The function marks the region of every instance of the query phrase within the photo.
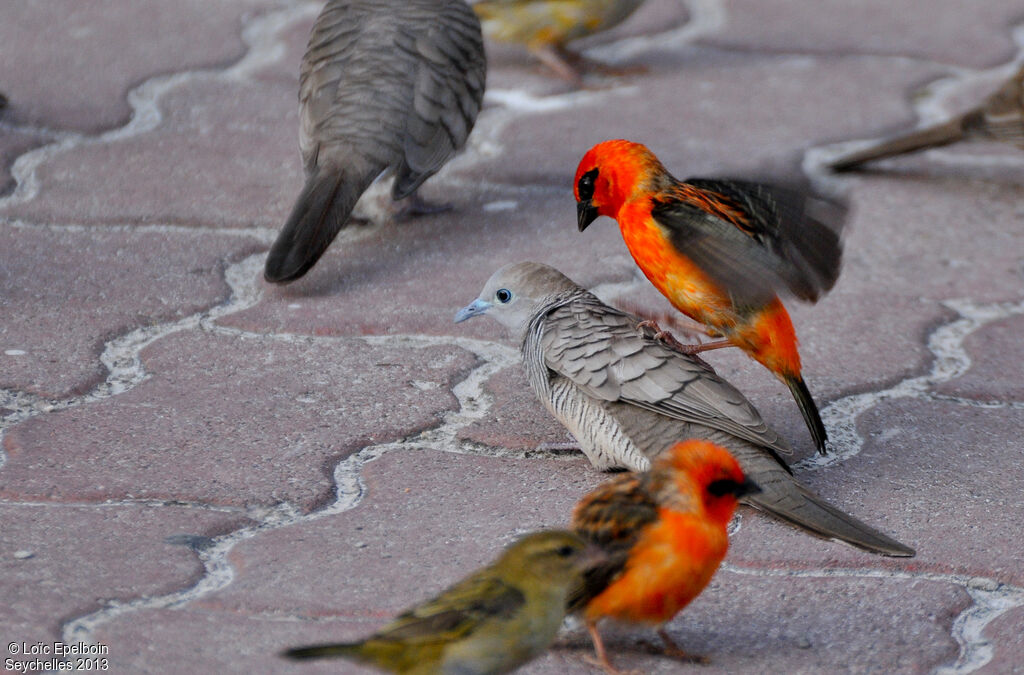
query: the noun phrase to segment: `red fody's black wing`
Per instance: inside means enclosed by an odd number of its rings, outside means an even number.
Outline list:
[[[813,303],[834,285],[840,270],[842,249],[840,236],[846,213],[844,206],[818,199],[798,190],[738,180],[693,178],[676,185],[669,195],[655,201],[652,216],[667,232],[673,245],[733,296],[734,303],[741,306],[763,306],[781,292]]]

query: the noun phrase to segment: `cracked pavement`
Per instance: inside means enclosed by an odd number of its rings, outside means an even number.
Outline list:
[[[515,347],[494,321],[450,322],[499,264],[525,258],[550,263],[611,301],[662,302],[634,267],[613,223],[605,219],[578,235],[570,184],[577,160],[594,142],[617,136],[646,142],[676,174],[804,172],[823,189],[846,192],[855,208],[836,290],[814,307],[792,305],[807,377],[836,450],[818,458],[787,390],[735,349],[706,356],[796,448],[799,478],[830,501],[918,549],[913,560],[885,559],[802,534],[744,508],[734,523],[730,555],[708,590],[668,626],[676,641],[713,662],[699,669],[643,652],[643,629],[609,630],[617,665],[653,673],[869,672],[958,674],[1024,672],[1024,542],[1020,539],[1024,414],[1024,152],[990,143],[959,145],[889,162],[870,172],[832,177],[819,168],[850,141],[883,135],[967,107],[1024,58],[1024,13],[1012,3],[835,2],[735,0],[651,0],[625,25],[588,43],[591,56],[648,70],[572,93],[508,46],[491,48],[486,104],[465,152],[425,185],[424,197],[454,203],[455,211],[403,223],[348,228],[306,278],[281,289],[261,281],[262,260],[303,181],[296,140],[298,63],[320,3],[276,0],[154,2],[79,0],[73,6],[7,2],[0,15],[0,88],[11,102],[0,114],[0,478],[0,644],[74,642],[105,645],[110,672],[365,672],[345,662],[294,665],[275,657],[282,647],[356,637],[488,560],[518,533],[567,523],[574,501],[604,479],[577,452],[549,450],[567,436],[528,391]],[[523,673],[589,673],[587,638],[578,630]]]

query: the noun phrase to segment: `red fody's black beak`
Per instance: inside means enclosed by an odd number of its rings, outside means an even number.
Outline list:
[[[593,205],[590,199],[578,201],[577,205],[578,231],[582,232],[599,216],[598,209]]]

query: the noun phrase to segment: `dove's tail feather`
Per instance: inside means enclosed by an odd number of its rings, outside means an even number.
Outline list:
[[[910,557],[915,556],[915,551],[826,502],[812,493],[787,474],[775,471],[768,476],[754,474],[754,479],[762,487],[762,492],[745,498],[746,502],[808,532],[830,539],[837,539],[871,552],[889,556]]]
[[[964,138],[964,118],[958,117],[947,122],[887,139],[869,147],[838,158],[828,165],[835,171],[844,171],[856,168],[865,163],[906,153],[949,144]]]
[[[820,416],[819,410],[802,377],[798,375],[785,377],[784,380],[796,401],[818,451],[822,455],[827,454],[826,444],[827,440],[827,433]]]
[[[308,176],[306,183],[287,221],[270,250],[265,265],[264,277],[267,281],[275,283],[288,283],[301,277],[315,264],[348,221],[352,210],[359,198],[379,172],[367,172],[354,176],[343,170],[322,168]]]

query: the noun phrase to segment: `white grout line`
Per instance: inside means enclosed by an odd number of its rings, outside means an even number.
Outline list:
[[[253,227],[213,227],[201,226],[197,227],[182,225],[151,223],[115,223],[111,222],[91,224],[69,223],[39,223],[16,219],[8,219],[0,218],[0,222],[14,229],[63,233],[150,233],[180,235],[204,235],[249,238],[269,245],[277,235],[277,228]]]
[[[493,402],[484,389],[485,383],[500,370],[519,364],[520,358],[517,350],[488,341],[440,336],[401,335],[397,336],[361,336],[363,340],[372,345],[399,345],[413,349],[453,345],[471,352],[483,361],[451,389],[458,402],[458,409],[444,413],[441,425],[405,439],[368,446],[339,462],[334,468],[335,498],[331,504],[314,512],[303,514],[290,504],[281,504],[267,512],[258,523],[211,539],[207,544],[196,551],[205,572],[198,582],[191,587],[159,596],[112,602],[96,612],[70,620],[62,627],[62,638],[68,641],[95,642],[94,633],[97,628],[126,614],[149,609],[177,609],[199,598],[227,587],[233,581],[235,572],[227,557],[235,545],[262,533],[348,511],[360,503],[366,491],[360,474],[364,466],[392,450],[407,448],[430,449],[448,452],[469,452],[473,450],[457,440],[458,432],[474,422],[486,417]],[[260,283],[256,274],[263,257],[255,256],[229,269],[227,276],[234,292],[231,306],[237,311],[260,299]],[[227,314],[226,309],[214,316],[212,312],[199,318],[191,317],[190,327],[200,327],[218,334],[247,335],[246,331],[214,326],[215,318]],[[288,341],[299,340],[299,336],[275,334],[261,337]],[[136,359],[131,361],[141,371],[141,366]],[[316,337],[315,340],[344,339]],[[143,377],[140,372],[133,380]]]
[[[0,419],[0,470],[6,462],[6,454],[3,450],[3,437],[6,429],[40,414],[68,409],[121,394],[134,388],[148,377],[142,364],[140,356],[141,351],[157,340],[180,331],[193,329],[222,316],[247,309],[256,303],[259,295],[251,292],[244,294],[232,293],[224,303],[174,322],[138,328],[108,342],[99,359],[108,371],[106,379],[87,394],[54,401],[32,394],[0,389],[0,406],[9,408],[15,411]],[[255,254],[228,268],[226,275],[228,284],[235,288],[239,275],[258,276],[263,260],[263,254]]]
[[[307,2],[271,12],[250,20],[242,29],[242,39],[248,49],[240,60],[228,68],[214,67],[190,70],[151,78],[127,93],[127,101],[132,112],[129,121],[123,126],[96,134],[89,134],[61,131],[48,131],[56,139],[50,143],[20,155],[11,167],[11,174],[16,182],[14,190],[5,197],[0,197],[0,209],[30,201],[39,194],[38,167],[59,155],[82,146],[110,143],[132,138],[153,130],[164,120],[158,102],[168,92],[185,83],[204,77],[240,79],[281,58],[286,50],[277,36],[284,27],[318,12],[319,3]]]
[[[958,318],[937,328],[928,338],[927,347],[934,359],[930,371],[926,374],[907,378],[884,390],[855,394],[838,399],[821,410],[822,419],[829,433],[831,452],[825,456],[814,454],[792,465],[793,470],[815,470],[841,463],[859,454],[863,446],[863,439],[856,430],[857,417],[882,402],[903,398],[934,400],[937,396],[928,390],[935,385],[951,381],[964,375],[972,365],[963,343],[967,337],[987,324],[1024,313],[1024,301],[977,305],[967,300],[950,300],[942,304],[960,314]],[[978,402],[946,395],[943,400],[963,405],[982,405]],[[1018,407],[1012,402],[989,402],[988,407]]]
[[[149,508],[166,507],[176,507],[243,514],[247,512],[246,508],[233,506],[206,504],[208,503],[169,499],[127,498],[125,499],[111,499],[101,502],[78,502],[62,501],[58,502],[32,501],[0,499],[0,506],[13,507],[67,509],[95,508],[99,509],[115,507],[136,506]]]
[[[812,570],[788,570],[745,567],[726,562],[721,566],[721,570],[742,575],[766,577],[791,577],[831,579],[838,578],[860,578],[920,580],[952,584],[962,587],[974,602],[954,619],[951,634],[960,647],[959,653],[953,664],[941,666],[934,671],[934,675],[964,675],[975,671],[989,663],[994,655],[994,649],[990,641],[983,636],[984,629],[994,620],[1007,611],[1024,605],[1024,588],[1006,584],[990,578],[965,575],[865,568],[849,569],[828,568]]]

